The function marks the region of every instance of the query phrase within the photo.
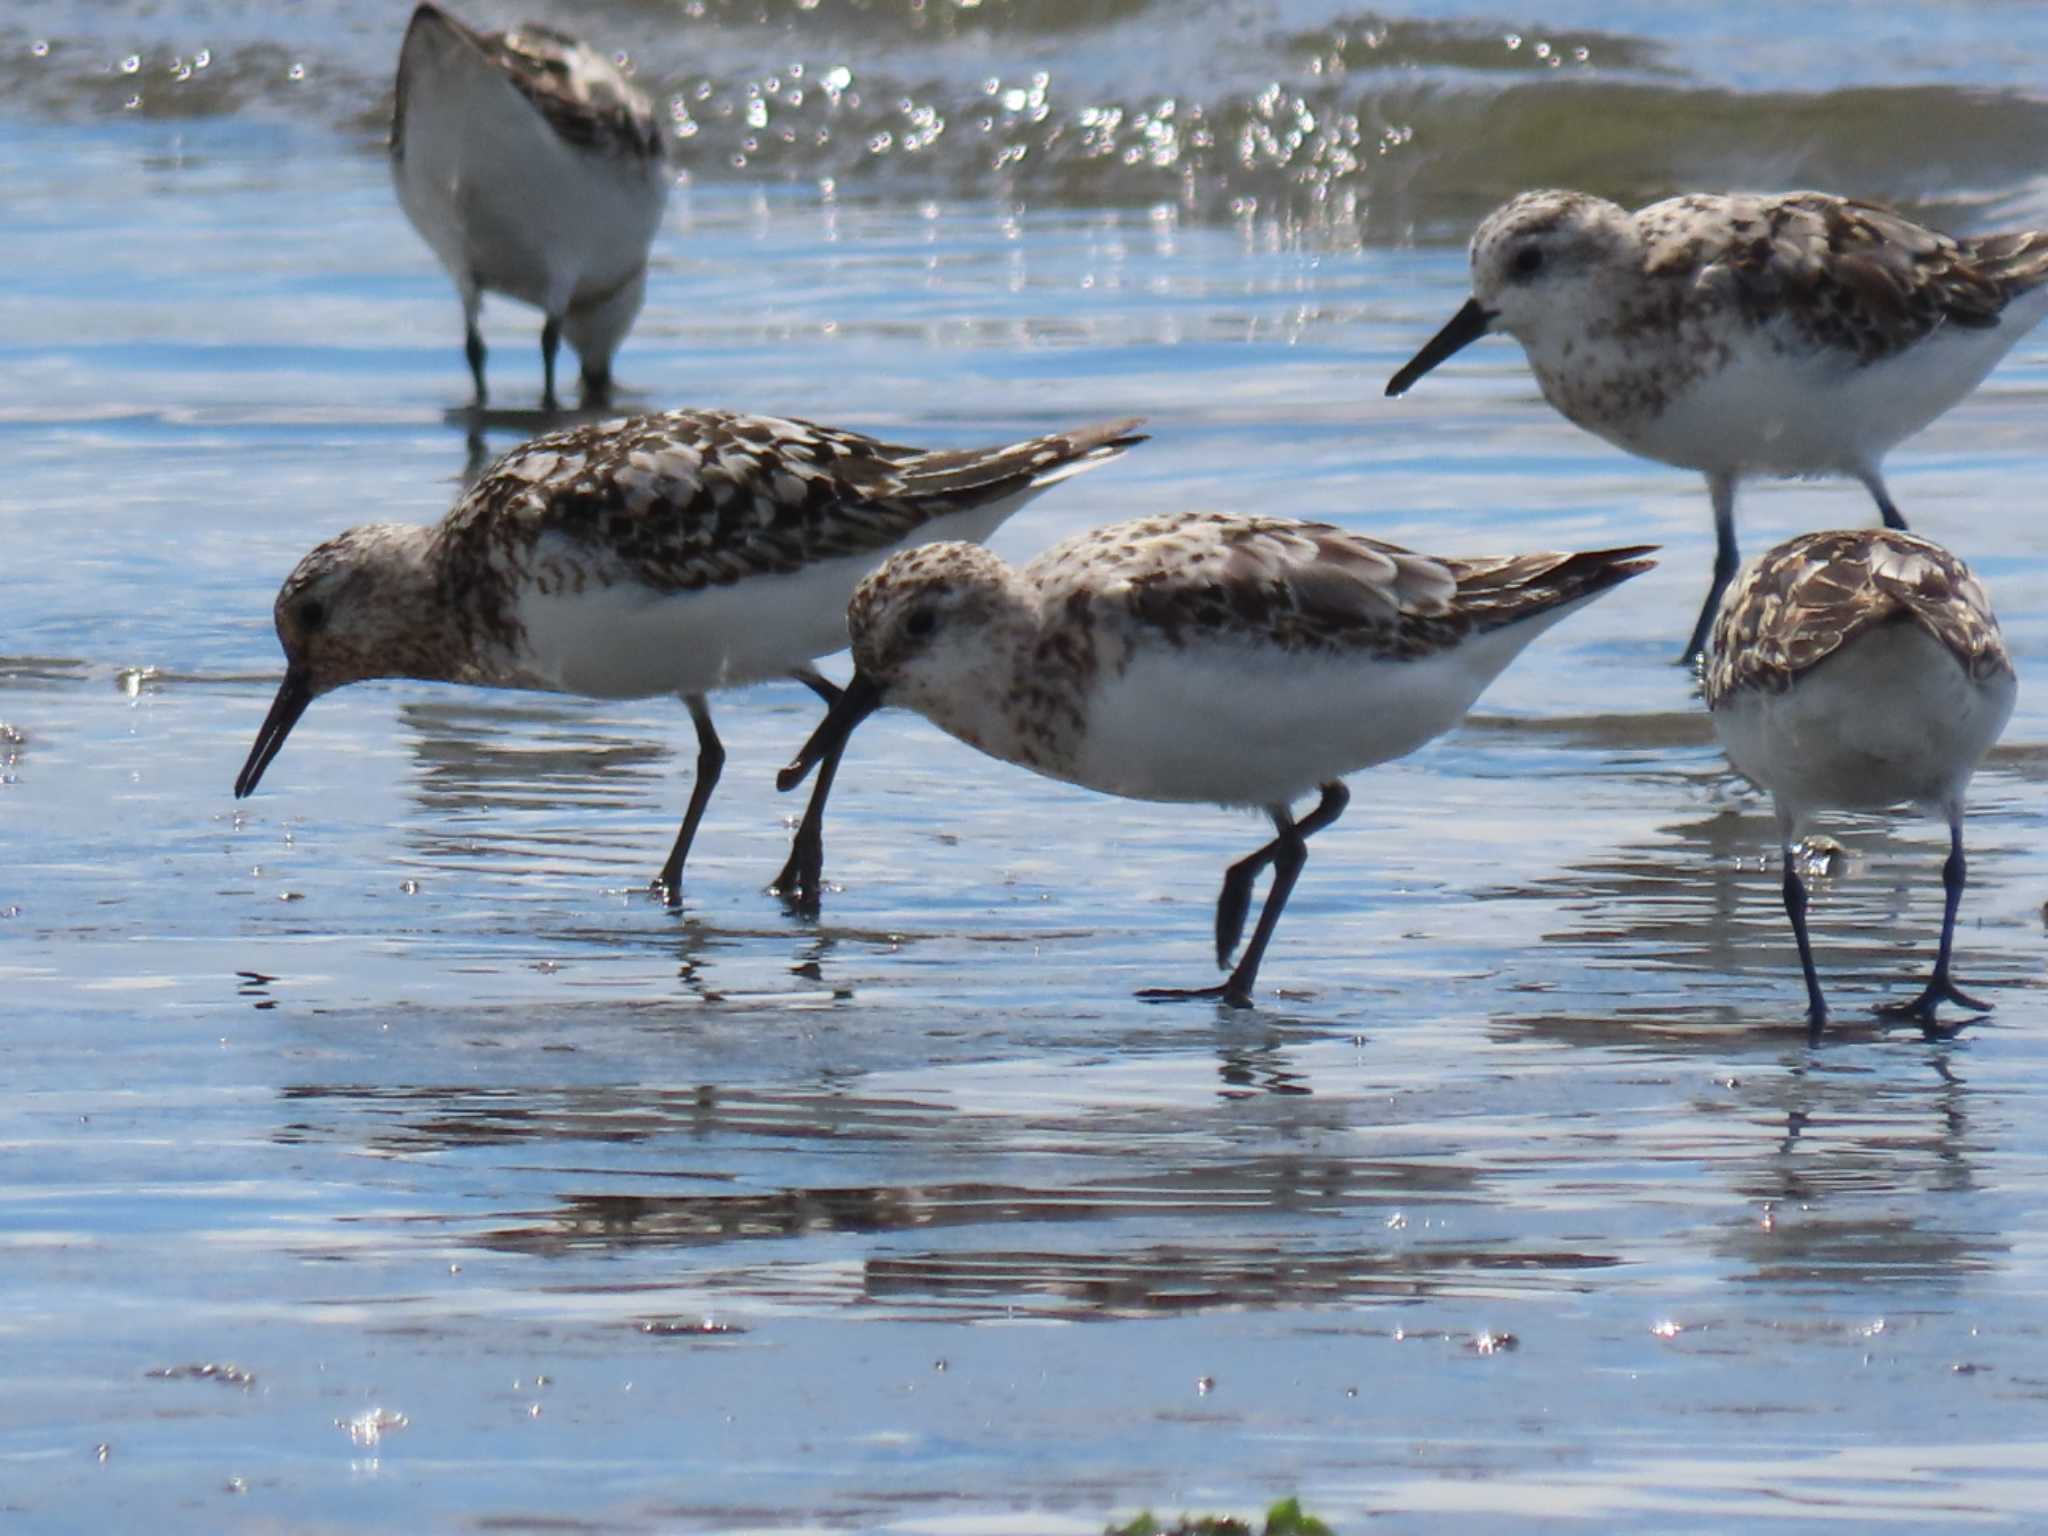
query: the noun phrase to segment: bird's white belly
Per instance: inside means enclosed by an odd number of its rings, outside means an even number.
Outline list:
[[[1404,661],[1321,654],[1296,655],[1222,641],[1145,649],[1120,676],[1101,681],[1091,694],[1084,740],[1068,777],[1088,787],[1131,798],[1263,806],[1289,803],[1348,773],[1406,755],[1456,724],[1487,684],[1544,624],[1533,622],[1469,638],[1452,651]]]
[[[1672,464],[1709,472],[1779,475],[1851,473],[1876,466],[1890,447],[1919,431],[1972,392],[2011,346],[2040,318],[2048,293],[2039,301],[2031,293],[2012,303],[1998,326],[1984,329],[1947,326],[1900,354],[1859,367],[1835,354],[1774,350],[1762,335],[1734,348],[1727,363],[1671,394],[1663,408],[1605,427],[1584,423],[1631,451]]]
[[[1938,808],[1959,800],[1969,779],[2003,729],[2013,707],[2017,684],[2010,673],[1971,684],[1954,657],[1917,626],[1901,623],[1870,632],[1802,676],[1784,695],[1747,690],[1723,700],[1712,720],[1729,759],[1742,774],[1775,794],[1796,825],[1818,809],[1876,809],[1905,802]]]
[[[848,646],[847,606],[860,581],[896,551],[939,539],[981,540],[1043,487],[931,522],[889,548],[809,563],[788,574],[764,574],[721,586],[666,593],[642,584],[589,582],[580,589],[544,594],[529,590],[519,598],[517,616],[526,633],[518,667],[548,689],[597,697],[631,698],[663,693],[703,693],[775,678]],[[549,547],[564,560],[574,560],[576,549],[564,540]]]
[[[559,141],[542,117],[506,83],[488,75],[473,80],[466,72],[443,90],[417,92],[408,104],[403,157],[393,163],[399,202],[443,264],[465,289],[472,281],[557,314],[577,296],[600,293],[621,284],[642,267],[665,201],[667,169],[659,162],[581,154]]]

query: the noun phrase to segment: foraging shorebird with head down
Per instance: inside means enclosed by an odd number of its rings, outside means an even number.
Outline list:
[[[1187,512],[1109,525],[1064,541],[1019,570],[977,545],[940,542],[894,556],[858,587],[849,610],[856,674],[778,785],[793,789],[816,763],[831,766],[859,721],[884,703],[908,706],[971,747],[1053,778],[1127,798],[1261,808],[1273,822],[1275,838],[1228,870],[1214,919],[1218,968],[1227,967],[1242,935],[1256,879],[1271,866],[1274,880],[1250,942],[1225,983],[1191,990],[1157,989],[1140,996],[1209,998],[1250,1007],[1260,963],[1307,855],[1306,839],[1337,821],[1349,799],[1343,775],[1405,755],[1455,725],[1482,691],[1536,635],[1603,592],[1651,567],[1646,548],[1469,559],[1427,557],[1323,523],[1250,515]],[[1316,792],[1316,807],[1297,819],[1291,806]]]
[[[862,578],[891,554],[936,539],[981,539],[1050,485],[1111,460],[1141,439],[1126,420],[984,449],[928,451],[805,422],[716,411],[680,410],[568,429],[536,438],[490,467],[439,525],[371,524],[354,527],[309,552],[285,581],[273,610],[288,669],[234,787],[238,798],[252,793],[307,706],[318,696],[358,680],[399,677],[620,698],[679,693],[694,719],[699,745],[696,780],[677,839],[656,884],[676,905],[684,862],[724,761],[706,694],[776,677],[795,677],[831,702],[839,693],[810,663],[847,645],[846,602]],[[803,911],[815,910],[821,890],[823,809],[834,763],[827,762],[776,887]]]
[[[402,208],[452,277],[461,296],[476,406],[486,405],[485,347],[478,324],[483,292],[500,292],[542,310],[543,409],[556,410],[555,363],[560,342],[566,339],[580,359],[585,405],[610,405],[612,359],[643,304],[649,249],[665,206],[669,182],[664,132],[649,100],[612,62],[560,32],[532,24],[499,34],[479,34],[431,2],[416,8],[401,49],[390,143],[391,170]]]

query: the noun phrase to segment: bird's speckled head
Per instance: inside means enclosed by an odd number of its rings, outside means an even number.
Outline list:
[[[1637,242],[1630,214],[1613,202],[1573,191],[1549,190],[1523,193],[1495,210],[1477,228],[1470,245],[1473,296],[1496,330],[1504,330],[1525,341],[1556,325],[1583,324],[1583,313],[1594,305],[1591,291],[1630,261]]]
[[[1028,616],[1015,612],[1020,601],[1015,574],[1005,562],[978,543],[938,542],[897,553],[863,581],[849,605],[848,621],[855,664],[891,702],[932,716],[934,704],[975,694],[974,678],[987,681],[995,650],[1012,626],[1001,622],[1007,614],[1028,625]]]
[[[1505,331],[1520,340],[1539,373],[1569,357],[1578,339],[1604,327],[1614,304],[1614,280],[1633,269],[1637,240],[1630,214],[1615,204],[1577,192],[1551,190],[1521,193],[1483,220],[1471,240],[1472,297],[1388,382],[1386,394],[1399,397],[1432,370],[1484,336]]]
[[[421,653],[442,627],[432,622],[419,551],[421,529],[410,525],[376,524],[355,527],[309,551],[286,579],[274,604],[274,619],[289,671],[301,675],[312,697],[351,683],[379,677],[445,675],[434,659]]]
[[[884,705],[909,707],[957,737],[985,748],[1020,644],[1034,632],[1034,608],[1016,574],[1001,559],[978,544],[950,541],[922,545],[893,555],[859,584],[848,607],[848,623],[856,671],[837,703],[777,782],[782,790],[794,788],[820,762],[837,756],[860,721]]]
[[[457,667],[444,605],[437,603],[423,546],[433,530],[409,525],[361,525],[317,547],[301,560],[282,586],[274,607],[275,626],[286,657],[286,674],[236,784],[237,797],[251,792],[312,699],[352,682],[387,676],[450,677]]]

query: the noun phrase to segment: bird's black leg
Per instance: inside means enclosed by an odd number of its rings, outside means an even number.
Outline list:
[[[1857,476],[1870,492],[1879,509],[1884,527],[1907,532],[1908,525],[1890,498],[1880,473],[1874,468],[1861,473]]]
[[[1218,965],[1226,964],[1248,910],[1251,888],[1260,870],[1269,862],[1274,868],[1274,881],[1251,941],[1234,971],[1222,985],[1198,989],[1146,989],[1137,995],[1148,1000],[1217,999],[1238,1007],[1252,1007],[1252,992],[1263,956],[1306,857],[1306,838],[1335,822],[1348,804],[1349,792],[1339,781],[1322,785],[1322,798],[1315,810],[1296,823],[1283,805],[1268,808],[1276,829],[1276,838],[1228,870],[1217,913]]]
[[[678,837],[657,881],[668,905],[679,906],[682,870],[704,811],[722,771],[726,755],[714,727],[705,697],[700,694],[685,696],[685,702],[695,724],[699,743],[696,778]]]
[[[541,404],[544,411],[552,413],[560,410],[555,385],[556,363],[562,329],[560,317],[551,315],[546,318],[541,336],[541,346],[544,370],[544,390]]]
[[[481,410],[488,404],[488,397],[485,379],[485,366],[487,350],[480,331],[478,312],[475,306],[465,304],[466,337],[465,342],[465,354],[472,372],[475,390],[474,408]]]
[[[589,409],[604,410],[610,408],[612,397],[612,375],[608,365],[593,368],[586,364],[583,369],[581,378],[582,392],[582,405]]]
[[[1256,877],[1276,858],[1282,843],[1278,837],[1227,870],[1217,909],[1216,922],[1217,967],[1226,967],[1241,938]],[[1322,797],[1316,808],[1294,825],[1294,831],[1304,840],[1334,822],[1348,803],[1349,793],[1340,782],[1324,786]]]
[[[820,761],[818,780],[794,838],[788,860],[769,889],[789,900],[798,912],[809,917],[817,915],[822,888],[822,820],[826,799],[841,753],[836,750]],[[800,668],[792,675],[819,696],[830,710],[844,691],[810,667]]]
[[[1218,969],[1227,967],[1242,935],[1257,877],[1277,858],[1282,846],[1281,839],[1277,837],[1250,855],[1234,864],[1226,872],[1215,914],[1215,938]]]
[[[1700,611],[1693,633],[1679,661],[1679,665],[1691,665],[1702,655],[1710,638],[1722,596],[1738,570],[1740,562],[1734,524],[1735,479],[1732,475],[1710,474],[1708,480],[1715,521],[1717,545],[1712,585]]]
[[[773,889],[804,916],[817,916],[822,889],[822,823],[825,806],[845,744],[843,739],[819,761],[814,789],[792,843],[790,856]]]
[[[1953,984],[1950,969],[1953,935],[1967,874],[1959,812],[1951,819],[1951,852],[1943,867],[1945,898],[1944,920],[1934,973],[1924,991],[1910,1002],[1878,1006],[1876,1011],[1884,1016],[1912,1018],[1926,1025],[1933,1024],[1938,1003],[1945,1000],[1978,1012],[1992,1012],[1992,1005],[1966,994]]]
[[[1808,894],[1796,866],[1794,849],[1789,836],[1782,843],[1783,900],[1794,934],[1802,965],[1809,1003],[1808,1013],[1810,1036],[1816,1044],[1827,1020],[1827,1010],[1813,958],[1806,920]]]

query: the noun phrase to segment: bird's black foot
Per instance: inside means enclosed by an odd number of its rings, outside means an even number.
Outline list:
[[[1254,1004],[1248,988],[1242,986],[1234,979],[1205,988],[1143,988],[1135,994],[1138,999],[1151,1002],[1178,1001],[1217,1001],[1234,1008],[1251,1008]]]
[[[1824,1004],[1817,1004],[1809,1008],[1807,1015],[1807,1021],[1809,1044],[1817,1046],[1820,1042],[1829,1017]]]
[[[793,849],[788,861],[769,887],[771,893],[781,898],[796,915],[808,918],[818,917],[821,908],[822,882],[821,861],[814,863],[805,859],[801,850]]]
[[[799,916],[813,918],[818,915],[823,887],[822,869],[823,855],[822,838],[807,818],[798,828],[785,864],[768,889],[778,896]]]
[[[1993,1011],[1993,1005],[1964,993],[1948,978],[1942,977],[1931,981],[1918,997],[1906,1002],[1876,1005],[1873,1011],[1883,1017],[1909,1019],[1924,1025],[1934,1024],[1937,1005],[1944,1001],[1980,1013]]]
[[[680,909],[682,902],[679,871],[673,875],[666,872],[651,879],[647,887],[648,892],[662,901],[665,906],[672,910]]]

